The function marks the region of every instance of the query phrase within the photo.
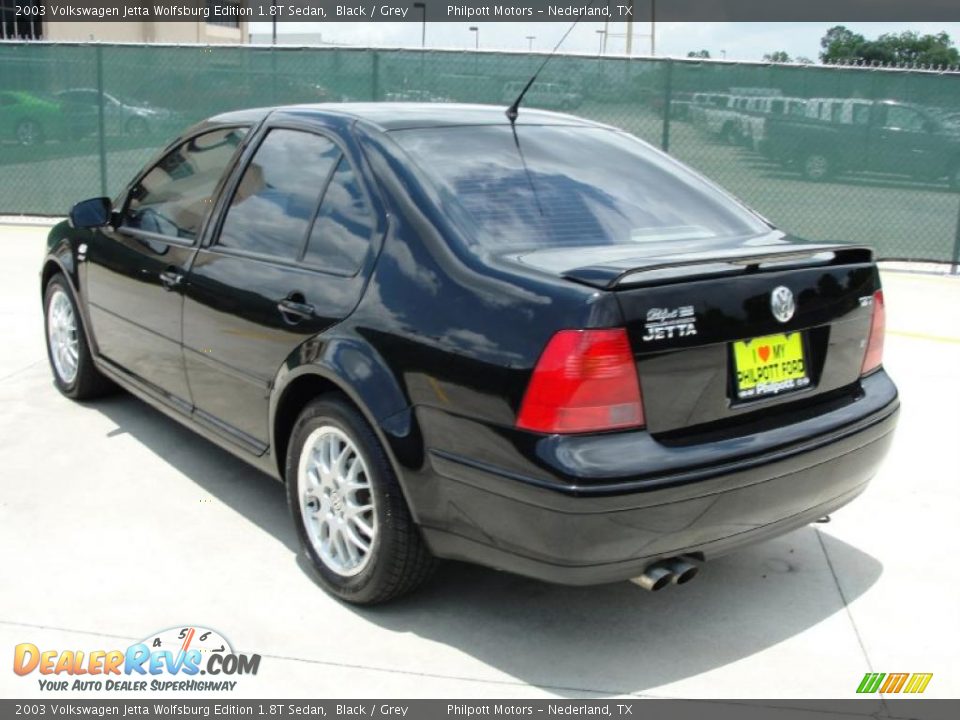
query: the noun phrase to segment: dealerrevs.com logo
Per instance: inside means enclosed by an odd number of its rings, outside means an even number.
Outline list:
[[[224,636],[213,630],[196,626],[168,628],[122,650],[74,650],[42,649],[31,643],[21,643],[15,646],[13,670],[19,676],[38,674],[39,689],[46,691],[233,691],[238,683],[237,676],[256,675],[261,659],[261,655],[236,653]]]

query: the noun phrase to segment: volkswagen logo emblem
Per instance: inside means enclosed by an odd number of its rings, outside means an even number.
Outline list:
[[[791,290],[784,286],[778,286],[771,292],[770,303],[771,311],[773,315],[779,322],[784,323],[788,322],[793,316],[795,312],[795,302],[793,294]]]

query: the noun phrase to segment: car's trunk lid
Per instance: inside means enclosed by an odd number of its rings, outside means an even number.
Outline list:
[[[687,247],[673,254],[658,246],[638,255],[637,249],[617,247],[538,251],[515,258],[521,262],[581,284],[616,293],[637,363],[648,430],[669,437],[695,436],[709,426],[735,428],[739,419],[756,420],[755,412],[790,403],[800,406],[835,397],[837,392],[856,387],[870,326],[870,305],[878,280],[871,250],[863,247],[806,243],[777,236],[773,242],[730,243],[719,247]],[[781,370],[770,366],[779,350],[802,358],[803,376],[784,383],[762,374]],[[795,309],[786,320],[775,317],[773,294],[779,288],[787,288]],[[739,341],[749,341],[739,346],[740,358],[733,346]]]

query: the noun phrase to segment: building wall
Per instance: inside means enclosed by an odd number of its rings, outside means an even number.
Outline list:
[[[213,44],[230,43],[235,44],[248,42],[248,22],[240,21],[238,28],[209,24],[203,21],[195,22],[164,22],[156,21],[112,22],[67,22],[47,21],[43,27],[43,40],[68,42],[85,41],[150,43],[192,43]]]

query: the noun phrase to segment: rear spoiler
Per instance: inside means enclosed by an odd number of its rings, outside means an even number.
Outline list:
[[[794,244],[777,250],[741,248],[716,252],[654,257],[598,264],[571,269],[562,273],[563,277],[576,282],[601,289],[609,290],[628,285],[632,287],[664,284],[680,279],[689,280],[726,275],[735,275],[806,266],[829,266],[870,263],[874,261],[873,249],[865,246],[818,244],[799,246]]]

